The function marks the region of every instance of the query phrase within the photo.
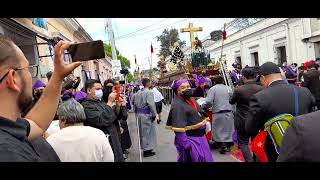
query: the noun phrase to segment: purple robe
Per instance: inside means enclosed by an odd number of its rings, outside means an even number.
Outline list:
[[[186,133],[179,132],[175,132],[176,137],[175,138],[175,143],[174,143],[177,149],[178,153],[177,163],[178,162],[187,162],[188,160],[188,155],[187,153],[189,153],[192,162],[213,162],[212,154],[206,138],[205,136],[199,137],[187,136]],[[186,150],[189,150],[189,152],[186,152]]]
[[[204,83],[206,83],[211,84],[211,80],[208,79],[203,77],[202,75],[192,74],[192,76],[195,80],[195,85],[198,86]]]
[[[84,99],[85,97],[86,99],[87,94],[81,91],[79,91],[75,93],[75,100],[79,102],[80,101]]]
[[[233,84],[234,86],[238,84],[239,80],[239,79],[236,72],[232,71],[229,72],[231,73],[229,73],[233,82]]]
[[[178,151],[178,155],[177,162],[186,162],[190,161],[195,162],[213,162],[212,154],[204,132],[202,136],[187,135],[189,131],[198,130],[205,132],[205,121],[203,116],[198,113],[204,113],[197,103],[198,112],[194,109],[182,99],[176,96],[173,100],[166,125],[166,128],[174,131],[176,136],[175,139],[175,145]],[[192,130],[188,128],[188,127],[192,127]]]
[[[127,110],[131,110],[132,109],[131,104],[131,93],[129,93],[129,95],[127,97],[127,105],[126,103]]]

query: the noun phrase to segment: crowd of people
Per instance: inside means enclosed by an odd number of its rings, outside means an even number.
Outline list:
[[[119,83],[110,79],[105,81],[103,86],[99,81],[92,79],[85,81],[85,87],[77,92],[81,79],[72,75],[72,71],[79,66],[81,62],[66,64],[64,62],[64,52],[72,43],[64,41],[60,41],[55,47],[54,52],[54,71],[47,73],[48,83],[45,83],[39,80],[32,86],[32,79],[38,77],[38,67],[34,65],[30,65],[23,53],[13,41],[3,36],[0,36],[0,112],[0,161],[19,161],[41,162],[45,161],[58,162],[68,162],[72,161],[83,162],[123,162],[128,156],[128,150],[131,146],[131,141],[128,126],[126,121],[128,117],[125,100],[125,96],[116,93],[115,88]]]
[[[162,104],[166,104],[163,96],[149,79],[142,79],[142,87],[126,85],[121,86],[119,82],[109,79],[103,82],[93,79],[86,80],[82,89],[78,91],[81,79],[72,75],[72,71],[79,66],[81,62],[64,64],[64,51],[73,43],[61,41],[54,47],[54,71],[47,74],[48,83],[38,81],[32,85],[32,79],[38,76],[38,66],[30,65],[23,52],[9,39],[0,35],[0,161],[65,162],[75,161],[80,162],[123,162],[128,158],[129,150],[132,145],[128,123],[128,112],[134,112],[138,124],[140,148],[143,152],[143,157],[156,156],[155,149],[157,145],[156,123],[161,124]],[[251,67],[247,66],[242,69],[240,64],[235,64],[230,76],[235,89],[231,89],[223,76],[219,75],[208,77],[194,74],[191,78],[177,80],[173,82],[171,87],[174,93],[168,117],[166,121],[166,128],[172,130],[175,136],[174,144],[178,153],[177,162],[213,162],[214,158],[211,152],[211,148],[217,148],[221,154],[227,153],[236,142],[246,162],[257,162],[320,161],[320,145],[317,141],[320,125],[317,119],[320,112],[320,59],[305,62],[298,68],[296,63],[277,65],[271,62],[267,62],[258,67]],[[291,114],[294,118],[285,131],[280,150],[275,147],[273,137],[269,134],[263,134],[269,120],[284,114]],[[265,138],[258,141],[259,151],[250,149],[260,136]]]
[[[308,61],[298,68],[296,63],[289,65],[285,63],[278,65],[268,61],[259,67],[251,67],[247,66],[241,70],[241,65],[237,64],[233,65],[234,69],[229,74],[235,87],[233,91],[225,81],[226,77],[219,75],[211,77],[205,77],[201,75],[193,75],[193,78],[185,79],[181,79],[173,83],[172,88],[177,96],[173,101],[167,123],[167,127],[175,132],[175,144],[179,155],[177,161],[209,162],[213,161],[212,156],[208,148],[208,143],[211,148],[219,148],[221,155],[230,152],[230,148],[235,142],[241,151],[246,162],[307,161],[320,161],[319,146],[316,140],[319,128],[316,116],[319,115],[320,71],[319,67],[320,59],[314,61]],[[276,117],[281,117],[286,114],[290,114],[295,118],[291,122],[287,130],[282,129],[283,138],[283,142],[280,150],[276,147],[270,134],[265,132],[267,122]],[[251,144],[261,149],[250,148]],[[206,136],[207,142],[202,142]],[[209,128],[206,122],[210,122]],[[308,142],[309,145],[303,144]]]

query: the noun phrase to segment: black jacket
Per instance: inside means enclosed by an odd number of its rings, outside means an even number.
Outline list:
[[[279,162],[302,162],[300,161],[309,162],[320,162],[320,145],[319,141],[320,133],[320,123],[319,119],[320,115],[320,110],[312,113],[296,117],[291,123],[291,125],[287,128],[286,133],[283,140],[282,145],[279,156],[277,160]]]
[[[303,86],[308,88],[315,98],[316,100],[320,100],[320,72],[318,70],[314,69],[310,69],[309,71],[304,74],[303,75],[304,79]]]
[[[230,100],[230,104],[236,104],[235,123],[235,127],[238,133],[244,134],[245,132],[246,117],[248,116],[249,110],[249,102],[251,97],[255,94],[263,89],[263,87],[258,85],[253,81],[252,81],[240,86],[239,86],[234,89],[234,91],[233,95]]]
[[[258,132],[264,128],[264,124],[270,119],[280,114],[287,113],[294,115],[294,97],[293,92],[291,86],[282,80],[279,80],[274,82],[267,88],[257,93],[251,98],[250,103],[249,112],[245,129],[249,136],[255,136]],[[298,98],[299,110],[298,115],[306,114],[312,111],[312,110],[315,105],[315,99],[307,88],[294,86],[296,89],[298,94]],[[278,155],[277,154],[271,140],[269,135],[266,140],[265,147],[265,151],[267,155],[269,161],[273,162],[276,161]]]
[[[120,137],[121,145],[122,149],[124,150],[129,149],[132,145],[130,134],[127,122],[128,117],[127,108],[122,106],[118,115],[118,119],[122,128],[123,128],[123,135],[122,133]]]
[[[197,86],[193,92],[193,97],[204,97],[205,95],[204,91],[202,90],[200,86],[198,86],[198,88]]]
[[[46,140],[45,138],[41,137],[40,137],[30,142],[33,147],[38,154],[39,154],[42,161],[47,162],[60,162],[60,160],[54,149],[52,147]]]
[[[123,153],[121,147],[120,140],[115,123],[117,119],[117,117],[113,109],[104,103],[97,100],[90,99],[86,98],[82,103],[86,116],[86,121],[84,125],[93,127],[102,130],[105,134],[109,134],[110,136],[110,144],[113,150],[114,155],[115,159],[115,162],[122,162],[124,161],[123,157]]]

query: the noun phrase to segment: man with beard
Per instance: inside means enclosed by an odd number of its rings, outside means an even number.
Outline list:
[[[36,151],[40,156],[43,161],[50,162],[60,162],[60,160],[56,153],[49,143],[48,143],[44,137],[48,136],[49,135],[46,131],[44,134],[44,135],[30,142]],[[46,86],[42,81],[38,80],[33,86],[32,91],[33,96],[33,100],[31,104],[26,108],[22,114],[22,117],[25,117],[27,114],[34,106],[38,101],[40,98],[42,94],[44,89]]]
[[[32,101],[32,77],[37,77],[38,67],[34,65],[30,65],[28,61],[21,50],[15,45],[13,41],[3,36],[0,36],[0,122],[0,161],[33,162],[43,161],[37,152],[30,143],[30,142],[42,136],[49,126],[56,112],[58,105],[62,82],[64,77],[71,73],[75,68],[82,64],[80,62],[69,64],[64,64],[64,52],[72,43],[61,41],[56,44],[54,51],[54,71],[50,80],[37,103],[34,106],[28,113],[25,118],[21,118],[21,113]]]
[[[42,81],[38,80],[33,86],[32,90],[33,100],[31,104],[30,104],[28,108],[26,108],[22,114],[22,117],[24,117],[32,108],[39,99],[43,91],[46,86]]]

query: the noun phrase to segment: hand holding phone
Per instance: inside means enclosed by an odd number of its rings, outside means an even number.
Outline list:
[[[121,86],[117,85],[115,87],[116,94],[117,92],[116,100],[119,101],[120,95],[120,87]]]
[[[105,55],[103,43],[101,40],[97,40],[99,41],[95,41],[83,43],[71,44],[68,50],[71,56],[72,60],[72,62],[83,61],[87,61],[92,60],[101,59],[105,58]]]

